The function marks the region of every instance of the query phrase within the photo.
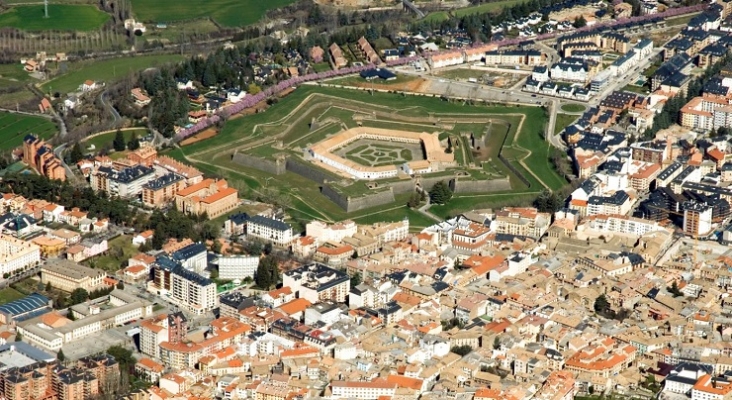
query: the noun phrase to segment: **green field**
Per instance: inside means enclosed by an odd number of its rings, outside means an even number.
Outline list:
[[[358,124],[404,130],[442,133],[448,136],[459,137],[462,132],[471,131],[478,137],[488,132],[486,155],[481,170],[480,163],[467,171],[469,176],[478,179],[501,176],[508,176],[514,189],[507,194],[523,193],[534,197],[545,185],[553,189],[561,188],[566,182],[553,170],[548,157],[549,144],[541,138],[546,120],[545,112],[538,107],[480,106],[465,106],[458,102],[452,103],[435,98],[382,93],[371,94],[362,91],[306,86],[302,86],[262,113],[231,119],[219,134],[206,140],[167,152],[171,157],[194,164],[205,173],[227,178],[246,197],[256,198],[257,189],[266,185],[278,188],[290,196],[293,204],[289,212],[295,221],[315,219],[334,221],[347,218],[368,220],[381,218],[380,214],[386,210],[402,218],[406,216],[425,225],[424,214],[409,214],[404,205],[409,195],[401,196],[395,203],[348,214],[321,194],[318,184],[299,175],[289,172],[276,176],[235,163],[230,158],[234,150],[266,158],[278,153],[299,157],[303,148],[345,128],[352,128]],[[357,196],[374,191],[361,180],[350,183],[339,183],[335,189],[350,196]],[[459,139],[461,143],[456,159],[466,164],[478,161],[470,150],[466,139]],[[473,208],[470,201],[455,201],[440,211],[448,214]],[[497,160],[499,150],[529,182],[529,187],[503,164]],[[491,202],[493,193],[479,193],[483,202]],[[438,173],[450,180],[455,175],[453,170]],[[444,127],[436,126],[439,120],[452,121]],[[340,182],[345,180],[334,175],[331,181]],[[497,199],[505,198],[505,193],[495,193]],[[320,121],[322,125],[311,126],[312,121]],[[535,178],[525,168],[535,171]],[[273,147],[275,138],[280,145]]]
[[[57,129],[54,123],[46,118],[16,114],[7,112],[0,112],[0,150],[8,150],[13,149],[22,145],[24,137],[28,134],[33,134],[47,140],[56,133]]]
[[[122,263],[127,261],[131,257],[138,253],[139,251],[136,247],[131,244],[132,236],[122,235],[110,240],[108,244],[109,250],[103,255],[94,257],[83,262],[92,267],[102,269],[108,272],[114,273],[122,268]]]
[[[572,113],[576,113],[585,111],[586,107],[582,105],[574,103],[569,103],[561,106],[561,110],[567,112]]]
[[[454,16],[461,17],[472,14],[476,14],[490,12],[495,12],[499,13],[503,8],[512,7],[526,0],[502,0],[504,1],[499,1],[480,4],[480,5],[459,9],[453,12]]]
[[[220,24],[227,27],[239,27],[255,23],[261,19],[268,10],[286,6],[292,4],[295,0],[269,0],[265,1],[247,0],[214,0],[206,2],[182,2],[178,0],[132,0],[132,7],[134,15],[140,20],[147,22],[156,22],[169,23],[177,21],[183,21],[200,18],[212,18]]]
[[[76,91],[81,84],[86,80],[90,80],[107,82],[124,77],[131,73],[153,67],[158,67],[167,63],[180,61],[184,58],[179,55],[156,55],[154,56],[126,57],[96,61],[86,61],[75,63],[69,65],[69,72],[54,78],[47,82],[41,87],[43,91],[47,92],[51,91],[65,93]]]
[[[577,115],[557,114],[555,124],[554,134],[556,135],[569,125],[571,123],[575,121],[579,118]]]
[[[82,140],[83,146],[82,146],[85,150],[91,145],[95,145],[95,151],[98,151],[106,146],[111,146],[115,136],[117,132],[110,132],[88,138]],[[141,128],[134,130],[127,130],[123,131],[123,135],[125,138],[125,142],[129,141],[131,137],[133,132],[136,132],[139,138],[145,135],[147,135],[148,131],[146,128]]]
[[[4,289],[0,290],[0,305],[8,303],[12,301],[20,299],[26,297],[22,293],[13,288],[9,287]]]
[[[49,18],[44,18],[44,6],[41,4],[13,6],[10,10],[0,14],[0,26],[16,28],[29,31],[51,30],[72,31],[91,31],[100,28],[111,16],[101,11],[94,6],[86,5],[49,4],[48,9]]]

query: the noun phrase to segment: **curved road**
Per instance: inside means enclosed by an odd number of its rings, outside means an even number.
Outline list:
[[[117,110],[110,104],[108,103],[106,99],[106,95],[108,91],[106,88],[105,90],[100,93],[99,98],[101,103],[104,108],[108,109],[111,114],[112,114],[114,127],[115,125],[116,127],[117,123],[121,120],[121,117]]]

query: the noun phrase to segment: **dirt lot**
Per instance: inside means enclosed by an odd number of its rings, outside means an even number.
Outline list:
[[[379,89],[380,90],[416,92],[421,92],[429,83],[426,79],[422,78],[412,79],[402,83],[384,84],[373,83],[373,85],[369,82],[359,82],[354,85],[358,87]]]
[[[199,133],[187,138],[180,142],[180,146],[184,146],[196,143],[215,136],[219,133],[215,128],[209,128]]]

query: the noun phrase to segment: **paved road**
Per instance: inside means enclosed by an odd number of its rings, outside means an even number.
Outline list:
[[[99,98],[102,105],[105,108],[109,111],[113,118],[113,122],[114,126],[118,126],[117,125],[121,119],[121,117],[117,110],[106,100],[106,97],[108,90],[106,89],[100,93]]]

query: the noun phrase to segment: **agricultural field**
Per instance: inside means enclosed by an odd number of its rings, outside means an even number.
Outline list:
[[[136,18],[144,22],[167,23],[205,18],[211,18],[224,27],[240,27],[255,23],[261,19],[268,10],[282,7],[292,4],[295,0],[270,0],[266,1],[248,0],[214,0],[207,2],[182,2],[178,0],[132,0],[132,10]]]
[[[67,93],[76,91],[85,80],[91,80],[99,82],[109,82],[123,77],[130,73],[137,72],[148,68],[157,67],[167,63],[180,61],[184,58],[179,55],[156,55],[152,56],[126,57],[96,61],[85,61],[69,64],[68,72],[52,79],[41,86],[41,89],[45,92],[54,92]]]
[[[541,138],[546,119],[543,109],[535,107],[470,106],[442,101],[438,98],[405,96],[397,94],[376,93],[372,96],[368,92],[310,86],[302,86],[262,113],[231,119],[217,135],[169,152],[169,156],[195,165],[204,172],[228,179],[244,197],[256,198],[258,189],[264,186],[275,187],[288,194],[291,201],[290,215],[296,220],[320,219],[330,222],[345,219],[370,220],[386,212],[402,218],[406,216],[422,227],[426,222],[424,215],[412,212],[403,206],[408,198],[399,195],[393,205],[347,213],[323,195],[317,183],[292,172],[274,175],[236,163],[231,159],[234,151],[270,160],[280,153],[309,165],[302,157],[304,149],[346,129],[362,126],[438,134],[444,145],[449,137],[453,140],[458,167],[431,175],[453,179],[458,170],[468,180],[508,177],[512,189],[506,193],[495,193],[502,200],[506,194],[517,193],[533,197],[544,187],[561,188],[566,183],[553,169],[549,160],[549,144]],[[344,151],[364,164],[380,164],[380,158],[389,158],[390,162],[405,161],[416,154],[401,147],[397,149],[360,144]],[[365,183],[322,170],[330,176],[339,192],[354,197],[373,192]],[[474,208],[469,201],[455,201],[439,212],[450,214]],[[520,179],[514,171],[497,159],[500,152],[524,179]],[[492,199],[493,193],[478,193],[487,203]],[[471,146],[470,136],[479,139],[483,145]],[[395,181],[404,178],[394,177],[383,182]]]
[[[43,117],[30,116],[6,112],[0,112],[0,150],[9,150],[21,146],[26,135],[31,133],[44,139],[52,137],[56,133],[57,128],[53,122]]]
[[[100,28],[111,16],[90,5],[49,4],[48,9],[49,18],[44,18],[44,7],[42,3],[36,3],[31,5],[16,5],[9,10],[0,14],[0,26],[17,28],[29,31],[54,30],[59,31],[91,31]]]

